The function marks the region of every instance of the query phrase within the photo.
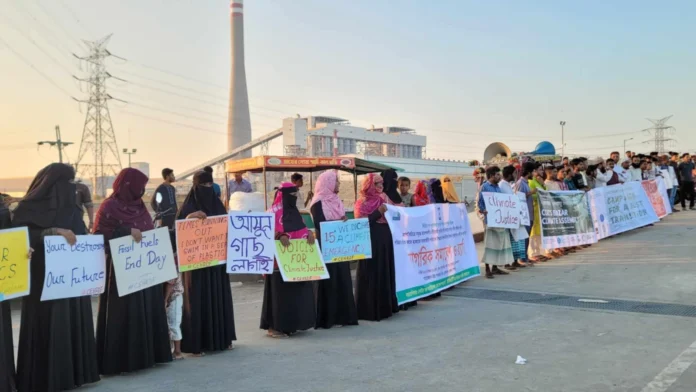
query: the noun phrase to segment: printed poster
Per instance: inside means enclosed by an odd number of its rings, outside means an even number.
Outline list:
[[[472,278],[480,275],[478,258],[466,208],[463,204],[434,204],[418,207],[401,207],[389,206],[385,215],[393,237],[395,259],[396,293],[399,304],[410,302],[433,294]]]
[[[102,235],[76,235],[77,240],[74,245],[69,245],[66,239],[61,236],[44,236],[45,262],[45,275],[41,298],[42,301],[102,294],[106,284],[106,268],[104,238]]]
[[[598,239],[602,239],[659,221],[656,213],[650,202],[644,189],[640,183],[636,181],[622,184],[593,189],[588,194],[593,222]]]
[[[561,248],[596,243],[597,240],[587,196],[583,191],[557,191],[549,192],[538,190],[540,209],[542,241],[544,249],[550,249]]]
[[[227,270],[229,274],[273,274],[274,258],[276,249],[275,240],[275,222],[273,213],[259,212],[251,212],[247,213],[237,212],[230,212],[228,219]]]
[[[329,221],[321,223],[321,250],[325,263],[351,261],[355,260],[368,259],[372,257],[371,240],[369,228],[369,222],[367,218],[362,218],[344,221]]]
[[[118,292],[120,297],[157,285],[176,278],[177,272],[168,227],[142,232],[142,240],[138,243],[130,236],[109,240]]]
[[[641,184],[655,212],[660,219],[666,216],[668,213],[665,207],[663,197],[658,188],[658,184],[656,180],[649,180],[645,181],[642,181]]]

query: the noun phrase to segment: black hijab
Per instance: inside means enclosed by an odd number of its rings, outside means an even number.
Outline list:
[[[209,172],[199,171],[193,176],[193,185],[186,198],[178,215],[178,219],[184,219],[190,214],[197,211],[202,211],[208,216],[224,215],[226,212],[225,208],[221,201],[216,195],[213,187],[206,187],[201,184],[213,183],[213,177]]]
[[[435,180],[431,185],[431,189],[436,203],[444,203],[447,201],[445,201],[443,192],[440,180]]]
[[[84,229],[84,221],[80,225],[81,220],[76,203],[76,187],[73,181],[75,177],[75,172],[72,166],[54,162],[38,172],[31,184],[25,196],[19,203],[14,213],[13,226],[34,226],[42,229],[53,228],[60,228],[69,229],[79,235]]]
[[[290,187],[284,187],[277,190],[281,192],[283,213],[282,214],[282,221],[284,232],[293,232],[305,228],[306,226],[302,217],[297,207],[297,194],[298,188],[294,186]]]
[[[383,185],[384,189],[383,191],[389,198],[393,203],[398,204],[402,203],[402,199],[399,193],[398,188],[398,176],[395,170],[391,169],[388,169],[381,174],[383,178]]]

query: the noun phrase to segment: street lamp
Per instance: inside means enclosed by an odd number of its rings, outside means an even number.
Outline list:
[[[626,153],[626,142],[635,139],[633,138],[628,138],[630,139],[625,139],[623,142],[623,150],[625,156]]]
[[[564,140],[564,127],[566,124],[566,122],[564,121],[560,121],[560,123],[562,130],[562,137],[561,154],[561,158],[564,158],[564,149],[565,145]]]
[[[137,152],[137,149],[132,149],[124,148],[123,151],[123,153],[128,155],[128,167],[131,167],[131,156]]]

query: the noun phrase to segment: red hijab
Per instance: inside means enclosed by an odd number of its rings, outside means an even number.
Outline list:
[[[421,206],[430,204],[430,199],[427,190],[425,181],[423,179],[417,183],[414,193],[413,198],[413,204],[416,206]]]
[[[360,191],[360,196],[354,205],[355,215],[356,218],[367,217],[376,210],[383,204],[393,204],[384,193],[378,191],[375,185],[376,181],[382,180],[382,178],[379,174],[373,173],[369,173],[363,180]],[[386,223],[386,219],[380,218],[379,223]]]
[[[121,228],[133,228],[143,231],[152,230],[154,227],[151,217],[142,199],[145,192],[145,187],[148,181],[148,177],[137,169],[130,168],[126,168],[119,173],[113,185],[113,192],[101,205],[97,213],[95,224],[95,232],[103,234],[107,240],[112,239],[116,229]]]

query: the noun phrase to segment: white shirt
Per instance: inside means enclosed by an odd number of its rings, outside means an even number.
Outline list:
[[[610,181],[613,176],[614,171],[610,169],[607,169],[604,174],[599,170],[598,169],[596,173],[595,184],[595,188],[597,188],[607,186],[608,181]]]
[[[639,168],[637,168],[631,167],[629,170],[631,177],[630,181],[642,181],[642,170]]]
[[[623,167],[619,167],[617,173],[618,174],[620,183],[625,183],[631,181],[631,174],[629,170],[630,169],[624,169]]]
[[[305,200],[304,195],[300,189],[298,189],[297,194],[296,206],[299,211],[302,211],[306,209],[304,204]]]
[[[501,179],[498,185],[499,185],[500,189],[501,189],[502,193],[510,194],[514,194],[514,192],[510,183],[503,179]]]

